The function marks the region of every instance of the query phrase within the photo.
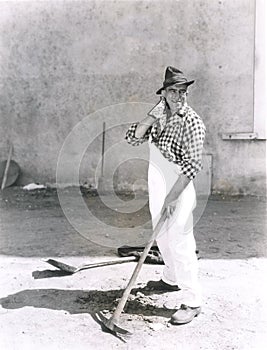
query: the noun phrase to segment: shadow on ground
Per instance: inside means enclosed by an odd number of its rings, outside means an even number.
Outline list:
[[[123,290],[112,290],[106,291],[90,290],[86,291],[80,290],[43,289],[42,289],[27,289],[0,299],[0,305],[5,309],[13,310],[25,307],[44,308],[54,310],[63,310],[71,314],[76,314],[87,313],[93,315],[102,310],[113,311],[117,305],[118,299],[122,296]],[[167,309],[163,307],[156,307],[153,303],[149,304],[140,302],[139,298],[135,298],[127,302],[126,313],[148,316],[157,316],[169,318],[175,310]],[[132,291],[132,296],[139,292],[146,292],[144,288],[137,288]],[[152,294],[148,290],[146,295]]]

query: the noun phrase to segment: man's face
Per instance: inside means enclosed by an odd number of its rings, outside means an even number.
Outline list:
[[[168,104],[171,110],[174,111],[179,109],[185,105],[186,101],[187,89],[187,85],[185,84],[175,84],[168,87],[164,90],[162,91],[162,95],[165,97]]]

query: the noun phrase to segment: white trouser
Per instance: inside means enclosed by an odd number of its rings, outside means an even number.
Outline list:
[[[196,194],[192,180],[179,197],[177,202],[175,211],[170,219],[166,220],[156,240],[165,264],[163,271],[162,281],[172,285],[178,285],[181,290],[177,296],[180,302],[192,307],[196,307],[201,305],[201,289],[198,280],[198,263],[195,251],[196,247],[195,239],[193,233],[193,217],[192,212],[196,204]],[[149,203],[153,227],[154,229],[160,217],[160,213],[166,196],[179,177],[181,173],[178,165],[168,161],[153,144],[150,144],[150,161],[148,173]]]

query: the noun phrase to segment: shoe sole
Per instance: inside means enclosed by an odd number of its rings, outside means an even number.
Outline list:
[[[164,284],[158,281],[155,281],[155,285],[149,286],[148,283],[145,287],[145,290],[149,291],[162,292],[176,292],[180,290],[181,289],[177,286],[173,286]],[[152,282],[154,282],[153,280]]]

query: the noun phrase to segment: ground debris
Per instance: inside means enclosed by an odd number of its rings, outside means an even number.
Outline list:
[[[160,323],[151,323],[149,326],[149,328],[153,330],[154,331],[158,331],[164,328],[165,327],[164,324]]]
[[[135,314],[140,314],[145,321],[149,322],[153,322],[148,318],[146,317],[151,317],[150,316],[155,318],[155,315],[160,316],[166,316],[162,313],[166,312],[162,310],[162,303],[160,298],[154,298],[148,295],[146,295],[138,291],[135,295],[131,294],[129,298],[125,307],[125,311],[126,313]]]

